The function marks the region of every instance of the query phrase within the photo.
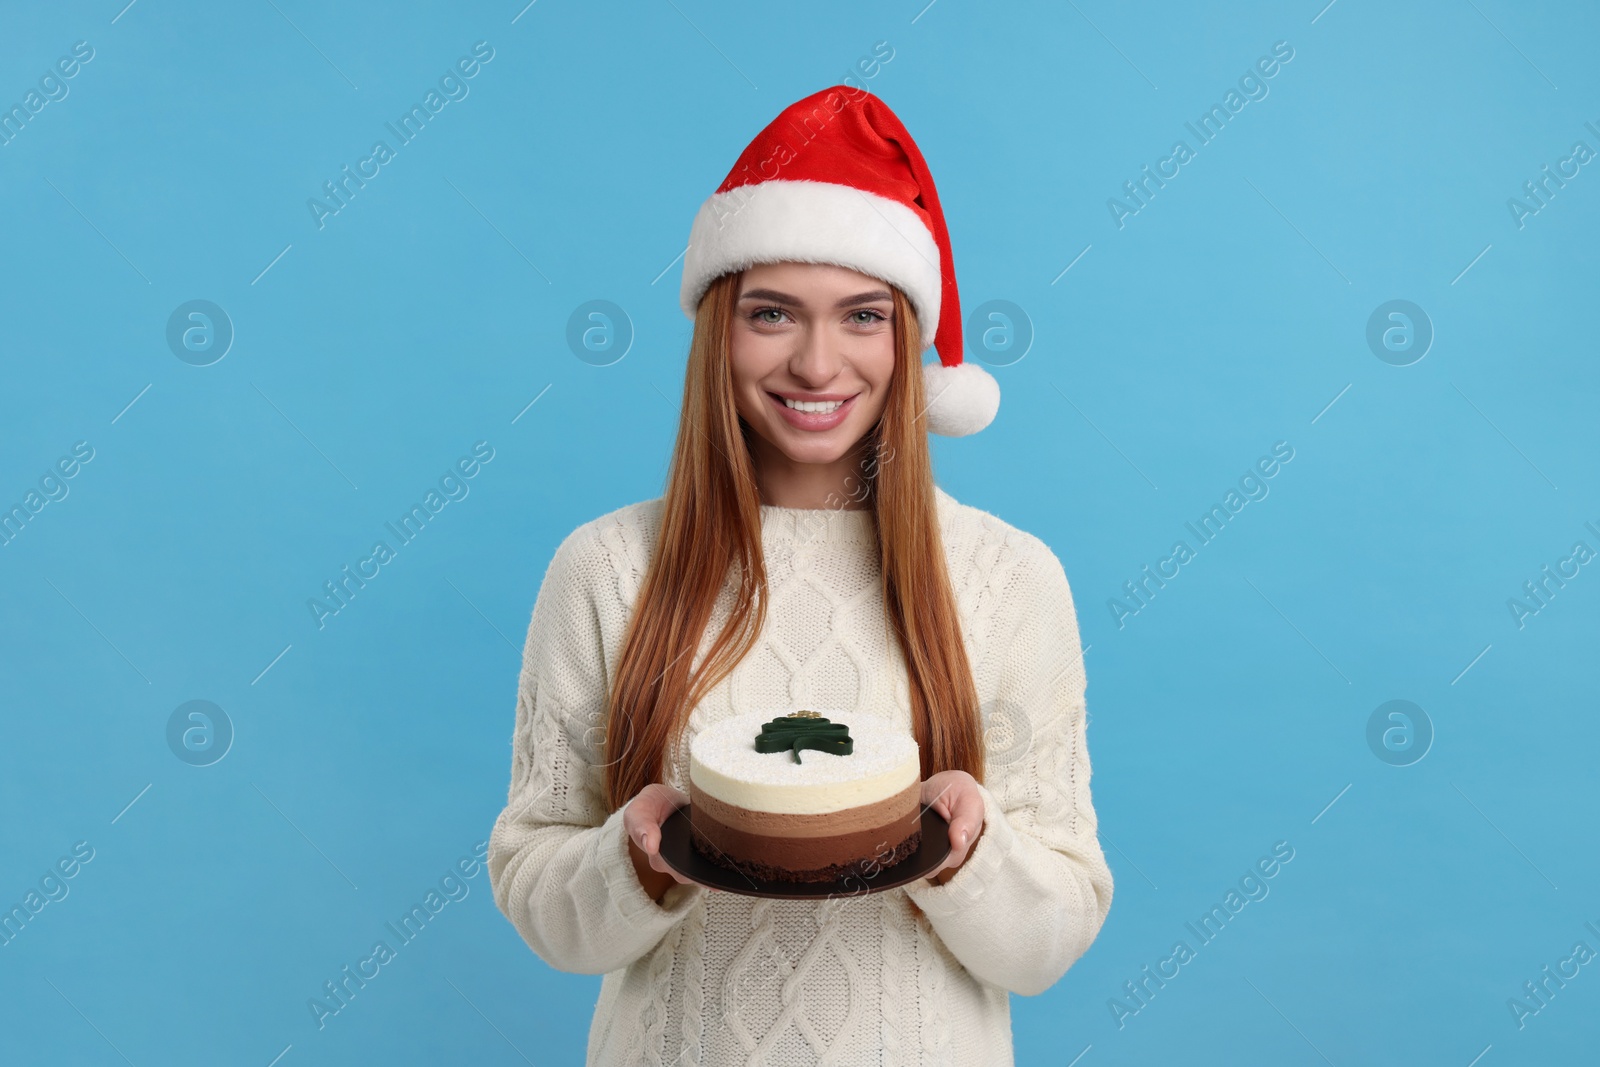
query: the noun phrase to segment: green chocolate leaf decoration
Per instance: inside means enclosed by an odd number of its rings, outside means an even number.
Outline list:
[[[800,762],[800,750],[805,749],[825,751],[840,755],[850,754],[853,750],[853,741],[845,724],[833,722],[814,712],[802,712],[797,714],[782,716],[764,723],[755,740],[755,747],[758,752],[768,753],[788,750],[793,752],[795,762]]]

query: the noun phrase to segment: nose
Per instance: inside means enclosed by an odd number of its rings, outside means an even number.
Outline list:
[[[838,346],[825,329],[813,324],[804,331],[789,362],[790,373],[799,381],[814,389],[820,388],[836,378],[842,368],[843,358],[838,350]]]

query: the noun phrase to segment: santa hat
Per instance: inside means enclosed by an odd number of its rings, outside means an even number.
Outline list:
[[[947,228],[931,174],[914,141],[891,109],[872,93],[840,85],[814,93],[785,108],[742,152],[728,176],[700,208],[694,220],[684,264],[679,303],[691,320],[705,291],[718,276],[759,263],[795,261],[842,265],[889,282],[903,291],[915,309],[925,346],[937,346],[938,361],[923,364],[929,431],[950,437],[975,433],[992,422],[999,405],[999,385],[983,367],[963,361],[959,299]]]

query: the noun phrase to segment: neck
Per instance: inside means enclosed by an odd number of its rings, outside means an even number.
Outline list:
[[[762,504],[791,508],[854,510],[869,508],[870,477],[862,458],[867,450],[865,437],[837,460],[827,463],[796,462],[758,435],[750,434],[749,442]]]

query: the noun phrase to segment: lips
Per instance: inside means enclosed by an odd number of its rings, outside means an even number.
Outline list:
[[[798,429],[813,432],[819,432],[831,429],[842,423],[852,410],[857,397],[852,395],[831,412],[805,412],[789,407],[781,396],[768,392],[771,402],[788,423]]]

